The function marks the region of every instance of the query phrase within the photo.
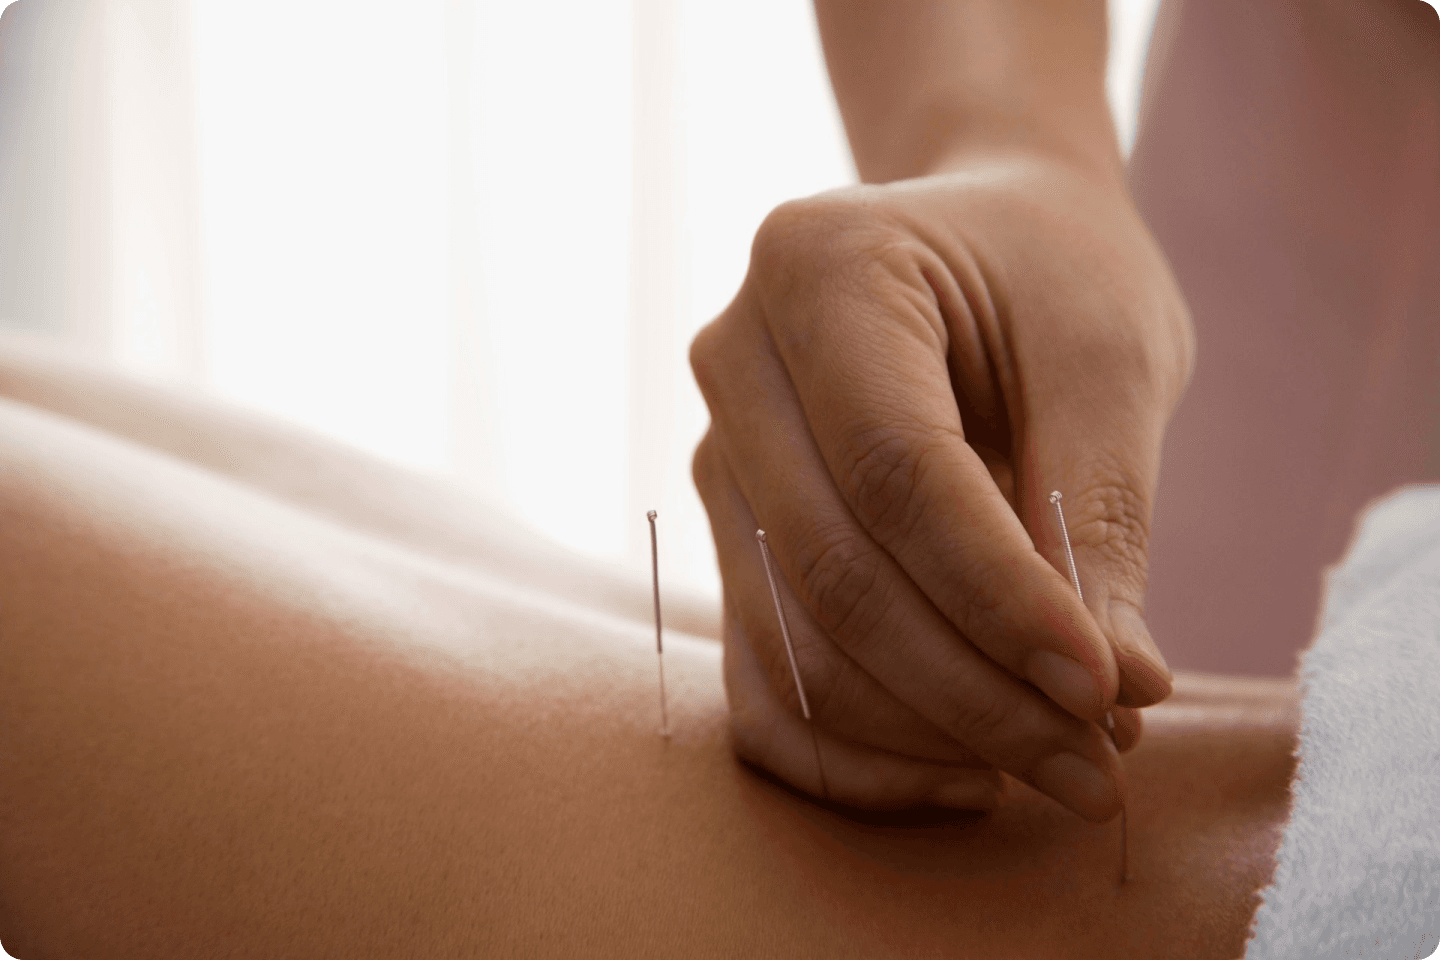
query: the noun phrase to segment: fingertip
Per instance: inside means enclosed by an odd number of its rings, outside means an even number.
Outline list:
[[[1071,752],[1062,752],[1046,758],[1037,764],[1030,778],[1031,785],[1060,803],[1084,819],[1094,823],[1104,823],[1114,818],[1123,808],[1124,798],[1123,775],[1117,762],[1104,769],[1090,759]]]
[[[1120,670],[1120,687],[1114,702],[1118,706],[1136,708],[1152,706],[1168,698],[1173,693],[1173,679],[1157,670],[1145,660],[1117,654],[1117,664]]]
[[[1173,691],[1174,676],[1150,634],[1142,616],[1135,606],[1125,601],[1117,600],[1110,602],[1108,611],[1116,645],[1115,660],[1120,673],[1120,690],[1115,701],[1121,705],[1135,707],[1152,705],[1166,699]]]
[[[1122,754],[1132,750],[1137,746],[1143,732],[1143,722],[1141,714],[1138,710],[1119,707],[1113,711],[1115,725],[1115,747]]]
[[[1048,649],[1040,649],[1031,653],[1026,661],[1024,673],[1026,679],[1063,709],[1080,719],[1095,720],[1103,716],[1108,707],[1103,686],[1090,670],[1078,661]]]

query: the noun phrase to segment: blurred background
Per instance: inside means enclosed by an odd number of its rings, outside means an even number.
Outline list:
[[[417,469],[449,474],[569,548],[644,572],[648,566],[647,508],[660,510],[665,583],[715,593],[719,583],[705,517],[688,475],[690,454],[709,420],[685,360],[691,336],[726,305],[744,275],[753,231],[775,204],[855,180],[807,0],[555,0],[547,5],[453,0],[248,0],[22,0],[7,7],[0,29],[0,330],[41,335],[146,377],[196,388],[304,425]],[[1157,0],[1112,0],[1109,93],[1122,145],[1132,143],[1142,63]]]

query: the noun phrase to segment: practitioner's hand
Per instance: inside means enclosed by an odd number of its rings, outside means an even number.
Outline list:
[[[697,337],[690,358],[713,422],[695,457],[695,478],[710,517],[726,591],[726,677],[740,754],[814,794],[821,789],[754,533],[766,529],[821,746],[832,799],[872,808],[935,802],[980,807],[994,800],[997,767],[1099,822],[1117,813],[1124,788],[1117,755],[1097,723],[1111,707],[1151,705],[1169,695],[1171,676],[1143,621],[1147,540],[1163,430],[1188,377],[1194,345],[1188,315],[1167,266],[1120,184],[1052,159],[1015,155],[970,163],[943,176],[848,189],[784,205],[767,218],[755,239],[749,273],[735,301]],[[1083,605],[1066,577],[1063,547],[1048,494],[1060,489],[1085,597]],[[1122,750],[1139,738],[1138,713],[1117,709]]]

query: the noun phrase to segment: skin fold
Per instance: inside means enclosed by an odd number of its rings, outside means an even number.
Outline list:
[[[676,609],[692,632],[666,635],[672,738],[660,738],[647,585],[582,576],[583,562],[549,567],[501,535],[515,530],[467,497],[400,496],[442,487],[230,409],[8,351],[0,357],[0,610],[0,941],[18,957],[343,956],[1238,957],[1284,823],[1296,727],[1297,694],[1291,683],[1177,674],[1172,698],[1146,712],[1145,738],[1126,757],[1132,882],[1118,886],[1118,822],[1096,827],[1012,778],[999,808],[985,815],[930,811],[864,817],[818,806],[735,760],[714,617]]]

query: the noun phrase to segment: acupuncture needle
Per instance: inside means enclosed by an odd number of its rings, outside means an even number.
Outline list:
[[[756,538],[759,544],[790,665],[797,690],[803,715],[809,730],[823,797],[828,800],[828,787],[818,745],[818,741],[796,659],[786,617],[774,573],[765,531],[761,529],[756,531]]]
[[[647,512],[647,518],[649,522],[652,553],[652,574],[659,683],[660,705],[662,717],[662,737],[669,737],[668,719],[663,662],[663,648],[660,597],[658,578],[658,552],[656,526],[657,511],[652,509]]]
[[[1055,510],[1064,545],[1070,580],[1083,603],[1083,596],[1067,526],[1061,504],[1062,495],[1058,490],[1051,493],[1049,499]],[[1121,818],[1121,847],[1122,861],[1121,880],[1122,884],[1128,881],[1128,819],[1126,807],[1122,805]],[[1112,711],[1106,713],[1106,723],[1112,740],[1118,752],[1118,743]]]

